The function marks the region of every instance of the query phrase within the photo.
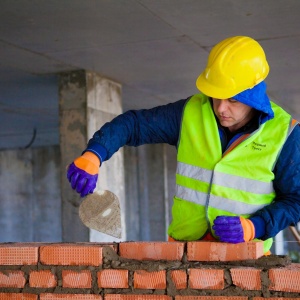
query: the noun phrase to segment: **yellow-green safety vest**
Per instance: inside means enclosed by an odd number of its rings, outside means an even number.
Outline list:
[[[167,233],[176,240],[199,240],[209,231],[214,234],[212,227],[214,219],[219,215],[238,216],[248,217],[274,200],[275,196],[273,185],[274,176],[273,169],[282,148],[293,127],[291,123],[292,119],[290,115],[277,105],[271,102],[275,117],[261,125],[257,130],[235,142],[232,148],[223,153],[217,124],[209,98],[201,93],[190,97],[185,106],[182,119],[180,137],[178,146],[176,180],[176,192],[172,209],[172,220]],[[267,252],[271,248],[272,238],[264,241],[264,251]]]

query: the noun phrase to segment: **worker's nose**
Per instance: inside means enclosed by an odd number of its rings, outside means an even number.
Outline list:
[[[217,104],[217,109],[218,113],[221,113],[226,111],[227,109],[227,100],[219,100]]]

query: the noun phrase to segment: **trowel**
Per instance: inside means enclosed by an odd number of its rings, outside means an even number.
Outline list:
[[[121,222],[120,205],[118,197],[113,193],[107,190],[97,191],[92,194],[87,195],[80,205],[79,210],[79,216],[84,225],[90,228],[117,238],[121,238],[122,233],[121,226]]]

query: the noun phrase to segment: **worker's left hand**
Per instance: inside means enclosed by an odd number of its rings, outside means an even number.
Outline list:
[[[67,177],[70,183],[71,183],[71,187],[79,193],[80,193],[81,197],[85,197],[87,194],[92,193],[96,187],[96,185],[98,178],[98,174],[100,165],[100,161],[98,157],[92,152],[86,151],[84,154],[74,160],[68,167],[67,173]]]
[[[242,217],[236,216],[218,216],[214,221],[213,229],[215,233],[219,238],[221,242],[236,243],[247,242],[254,239],[255,235],[255,229],[253,223],[249,220]]]

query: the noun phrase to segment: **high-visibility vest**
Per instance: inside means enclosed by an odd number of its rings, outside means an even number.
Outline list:
[[[191,97],[186,104],[183,113],[177,158],[176,189],[172,211],[173,217],[167,233],[176,240],[199,240],[209,231],[214,234],[212,227],[214,219],[219,215],[226,215],[230,216],[239,215],[247,218],[252,214],[274,201],[275,195],[273,184],[274,176],[273,169],[282,148],[288,136],[296,124],[293,124],[291,116],[276,104],[271,103],[275,115],[273,119],[266,122],[251,134],[244,135],[236,141],[223,154],[217,124],[209,98],[201,93]],[[269,250],[272,244],[272,238],[264,242],[265,253]]]

